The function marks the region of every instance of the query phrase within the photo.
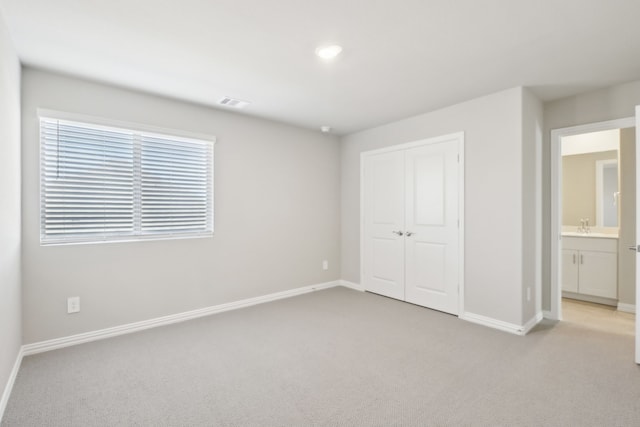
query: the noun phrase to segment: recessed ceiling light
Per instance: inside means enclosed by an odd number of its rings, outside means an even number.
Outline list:
[[[333,59],[342,52],[342,47],[338,45],[332,45],[328,46],[323,46],[319,47],[315,50],[316,55],[324,59]]]
[[[331,131],[331,127],[325,125],[320,127],[321,132],[325,133],[329,133]]]

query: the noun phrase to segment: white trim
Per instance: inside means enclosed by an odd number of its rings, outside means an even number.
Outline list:
[[[518,335],[525,335],[527,331],[526,331],[524,326],[502,321],[485,316],[472,313],[466,312],[458,317],[463,320],[478,324],[484,326]],[[533,320],[537,318],[537,317],[531,320]]]
[[[552,319],[553,321],[552,315],[550,310],[542,310],[543,318],[548,319]]]
[[[389,152],[406,150],[407,149],[420,147],[426,145],[444,142],[456,139],[464,141],[464,131],[453,133],[414,141],[366,151],[360,153],[361,157],[367,157],[372,155],[376,155]]]
[[[339,286],[341,281],[334,281],[308,286],[262,296],[203,308],[147,320],[89,332],[23,345],[23,355],[30,355],[75,345],[122,335],[193,319],[227,311],[238,309],[321,290]]]
[[[11,393],[19,370],[21,365],[24,354],[24,347],[21,347],[16,357],[15,362],[11,371],[5,387],[0,401],[0,421],[2,421],[9,399]]]
[[[465,199],[465,135],[463,131],[455,134],[458,139],[458,222],[458,276],[459,286],[458,290],[459,296],[458,309],[458,313],[464,313],[465,308],[464,304],[465,300],[464,274],[465,258],[465,207],[464,203]]]
[[[360,152],[360,165],[359,188],[360,193],[359,210],[359,249],[360,253],[359,255],[360,267],[359,271],[360,275],[359,280],[365,292],[366,288],[364,284],[365,273],[364,266],[364,252],[365,238],[364,234],[365,228],[365,216],[364,211],[365,199],[364,195],[365,191],[364,184],[365,180],[364,167],[364,156],[365,152]]]
[[[523,327],[523,330],[522,335],[526,335],[529,332],[539,323],[543,320],[544,316],[542,312],[538,312],[535,316],[530,319]]]
[[[618,302],[617,306],[617,310],[623,312],[636,314],[636,305],[632,304],[622,303]]]
[[[552,130],[550,138],[551,172],[551,208],[550,217],[551,221],[550,252],[551,259],[550,264],[551,275],[550,280],[550,305],[549,318],[556,320],[561,320],[561,273],[561,252],[560,248],[561,236],[562,201],[562,187],[561,138],[568,136],[592,132],[631,127],[636,126],[635,117],[626,118],[595,123],[556,129]]]
[[[635,116],[634,125],[636,128],[636,136],[635,143],[636,155],[635,157],[636,171],[640,162],[640,134],[637,129],[640,128],[640,105],[637,105],[635,109]],[[640,174],[636,172],[636,204],[635,208],[636,232],[634,238],[636,246],[639,242],[640,238],[640,230],[638,226],[640,215],[640,199],[638,199],[640,183]],[[640,316],[636,315],[635,330],[635,353],[634,357],[636,364],[640,364]],[[640,306],[640,274],[636,268],[635,282],[634,285],[636,306]],[[636,251],[635,261],[636,259],[636,266],[638,263],[638,255]]]
[[[464,171],[465,149],[465,131],[449,134],[391,146],[373,150],[365,151],[360,153],[360,281],[364,282],[364,246],[365,242],[364,231],[364,185],[364,158],[369,156],[423,146],[457,139],[458,143],[458,217],[459,222],[458,233],[458,278],[459,282],[458,295],[458,316],[464,314],[464,255],[465,231],[464,205],[465,175]],[[365,284],[361,284],[362,289],[366,290]]]
[[[365,288],[361,285],[356,283],[344,280],[339,280],[339,285],[347,288],[362,292],[365,292]]]
[[[139,131],[147,133],[154,133],[168,135],[184,139],[197,141],[202,140],[215,144],[216,142],[216,137],[210,134],[187,131],[179,129],[167,128],[140,123],[119,120],[77,113],[62,112],[60,111],[38,108],[37,113],[38,118],[46,118],[79,122],[91,124],[98,126],[103,126],[119,128],[131,131]]]

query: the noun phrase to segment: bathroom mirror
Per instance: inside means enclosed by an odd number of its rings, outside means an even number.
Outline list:
[[[599,227],[618,227],[618,201],[619,197],[618,180],[618,161],[617,160],[604,160],[596,161],[596,225]]]
[[[618,164],[620,135],[619,130],[578,135],[562,138],[562,226],[581,227],[581,219],[588,219],[590,227],[609,228],[618,228],[619,190],[619,172]]]

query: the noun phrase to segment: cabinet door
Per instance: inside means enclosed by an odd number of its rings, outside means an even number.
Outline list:
[[[608,252],[584,251],[579,251],[579,293],[583,294],[609,298],[617,298],[617,254]]]
[[[564,291],[578,293],[578,250],[562,249],[562,290]]]

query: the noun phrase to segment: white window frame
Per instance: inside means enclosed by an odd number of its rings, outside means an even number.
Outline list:
[[[39,184],[40,188],[39,201],[40,211],[39,222],[41,246],[49,246],[122,242],[133,242],[155,240],[163,240],[205,238],[213,237],[215,228],[215,195],[214,186],[215,164],[215,149],[216,137],[212,135],[173,129],[146,125],[138,123],[108,119],[94,116],[43,109],[37,109],[39,144]],[[43,226],[44,212],[42,208],[43,196],[43,186],[41,158],[42,154],[42,137],[40,133],[40,119],[47,119],[77,122],[91,126],[102,127],[136,133],[174,138],[178,141],[182,140],[186,142],[203,142],[211,144],[211,171],[208,186],[211,207],[210,230],[184,233],[175,232],[147,234],[100,236],[84,236],[80,237],[68,236],[63,236],[59,238],[44,238]],[[134,193],[139,193],[139,189],[134,189]]]

